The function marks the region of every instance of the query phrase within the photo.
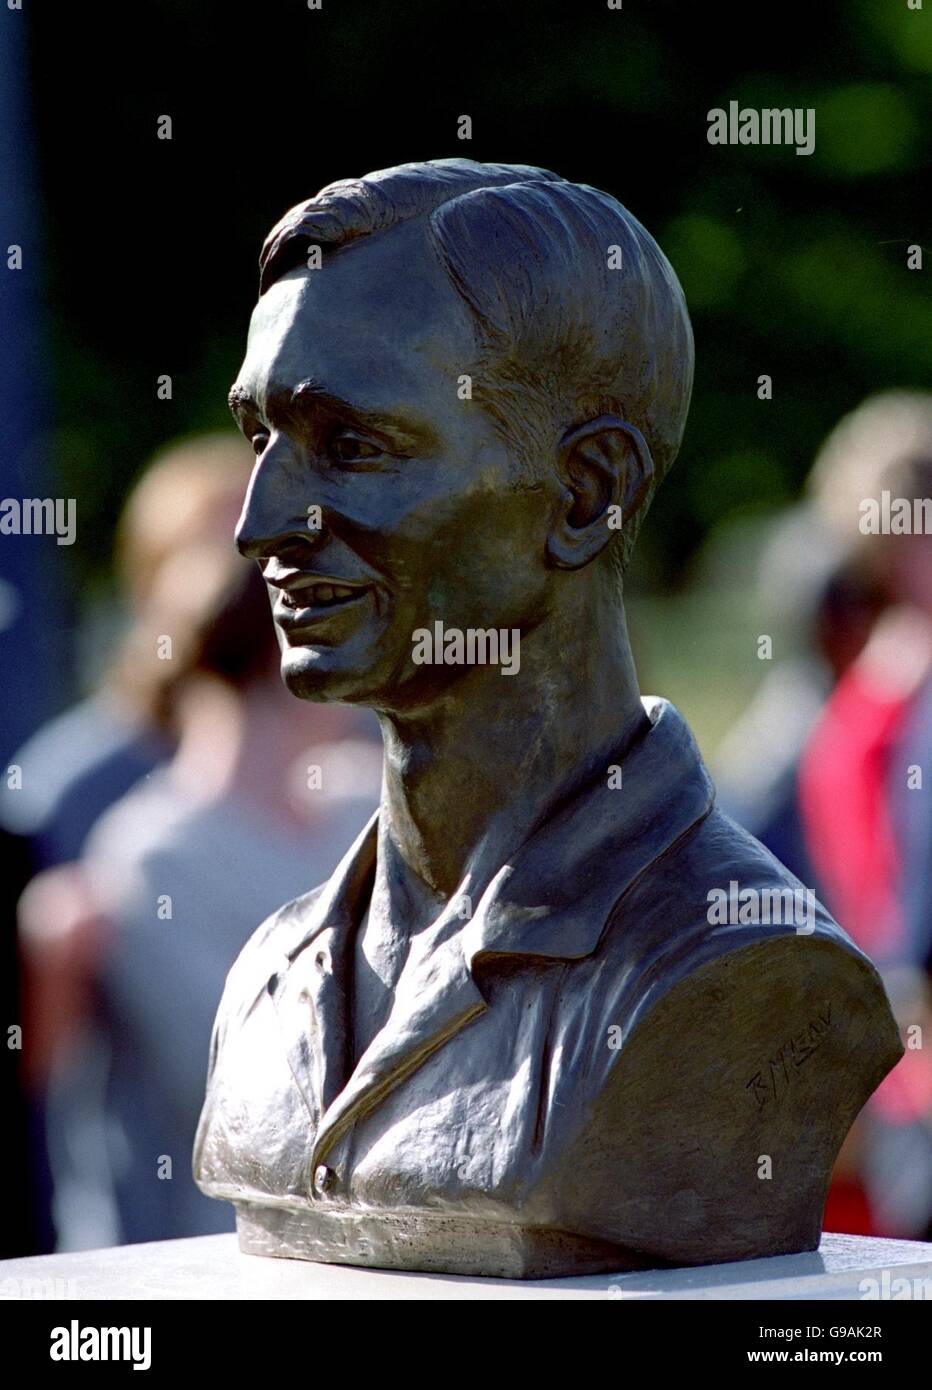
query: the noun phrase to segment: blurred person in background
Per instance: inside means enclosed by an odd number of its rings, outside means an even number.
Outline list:
[[[824,517],[849,550],[851,565],[884,593],[884,613],[873,625],[867,642],[837,684],[808,741],[800,771],[803,818],[816,870],[853,937],[880,964],[929,966],[932,955],[932,922],[929,918],[932,821],[919,777],[907,775],[909,767],[921,768],[932,734],[929,675],[932,668],[932,394],[888,393],[870,400],[842,421],[825,444],[812,473],[812,492]],[[890,517],[894,502],[898,503],[898,519]]]
[[[127,610],[126,635],[95,690],[85,699],[40,728],[11,759],[21,770],[21,787],[0,787],[0,824],[27,839],[33,872],[78,859],[89,831],[102,811],[170,754],[173,740],[170,712],[174,668],[166,662],[157,688],[138,680],[135,652],[149,639],[152,586],[165,560],[197,539],[222,539],[232,534],[249,476],[251,455],[240,450],[235,439],[219,434],[200,436],[157,455],[134,486],[118,523],[114,562],[119,600]]]
[[[24,1062],[30,1085],[48,1094],[49,1143],[58,1249],[78,1248],[206,1233],[233,1227],[193,1185],[189,1157],[202,1096],[212,1021],[226,971],[259,918],[329,874],[375,806],[379,772],[378,749],[358,715],[333,707],[294,708],[278,675],[278,657],[264,584],[254,566],[238,557],[230,540],[252,458],[234,439],[226,441],[226,493],[142,579],[148,592],[144,621],[138,621],[119,658],[120,684],[157,724],[170,729],[175,754],[108,809],[89,834],[80,861],[40,875],[27,889],[20,903],[20,932],[25,965]],[[184,492],[186,471],[181,468],[171,490]],[[143,486],[152,507],[161,491]]]
[[[114,561],[118,603],[125,611],[125,633],[91,694],[40,727],[11,758],[11,774],[0,783],[0,825],[23,868],[12,902],[32,875],[45,874],[45,885],[57,884],[60,896],[80,895],[81,883],[71,866],[82,852],[89,832],[102,813],[171,754],[174,740],[171,691],[179,663],[161,663],[157,683],[138,680],[136,653],[153,639],[151,613],[153,584],[164,562],[200,537],[219,540],[233,532],[253,461],[237,436],[217,433],[198,437],[160,452],[145,468],[129,496],[117,525]],[[31,1197],[37,1249],[50,1250],[55,1244],[45,1128],[44,1084],[48,1073],[47,1038],[31,1025],[24,1067]],[[46,1000],[46,1017],[86,1014],[80,961],[72,971],[67,940],[62,936],[53,952],[48,945],[30,994]],[[93,1029],[88,1025],[86,1041],[91,1054]],[[6,938],[15,947],[15,929]]]
[[[932,788],[922,789],[932,742],[932,534],[871,534],[871,505],[882,513],[884,493],[909,503],[926,498],[932,528],[932,395],[894,391],[872,399],[841,421],[822,447],[809,477],[806,500],[779,522],[764,557],[759,580],[763,603],[776,594],[809,636],[801,655],[770,670],[749,709],[718,752],[723,800],[732,812],[824,900],[834,916],[880,967],[907,1044],[907,1054],[870,1100],[842,1148],[826,1207],[825,1229],[918,1238],[932,1234],[932,1067],[924,1041],[931,1025],[929,984],[932,950]]]
[[[930,1056],[932,952],[932,676],[932,394],[895,392],[872,398],[840,423],[826,444],[813,472],[813,492],[837,535],[849,537],[854,564],[884,591],[885,607],[862,650],[835,686],[802,752],[799,774],[800,804],[808,852],[831,911],[882,971],[908,1047],[905,1056],[872,1098],[852,1142],[860,1141],[860,1177],[873,1233],[928,1239],[932,1234],[932,1060]]]
[[[714,765],[720,800],[728,811],[818,895],[821,887],[810,857],[801,814],[798,779],[801,756],[830,692],[863,648],[886,601],[881,585],[845,552],[811,499],[785,511],[777,520],[762,552],[757,583],[758,603],[768,626],[791,627],[797,646],[795,654],[770,665],[742,716],[733,724],[717,749]]]

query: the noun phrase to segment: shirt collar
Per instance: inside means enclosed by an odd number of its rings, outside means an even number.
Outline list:
[[[613,758],[534,832],[510,861],[499,870],[464,923],[461,946],[470,965],[479,954],[526,954],[559,959],[582,958],[594,952],[615,906],[646,869],[675,842],[708,814],[714,801],[714,789],[687,724],[671,703],[647,696],[642,701],[650,725],[633,746]],[[366,911],[374,875],[378,829],[376,812],[310,908],[310,915],[293,916],[297,942],[286,952],[291,961],[325,928],[333,928],[340,938],[354,930]],[[453,899],[447,910],[452,915],[461,910]],[[608,769],[621,768],[620,779]]]

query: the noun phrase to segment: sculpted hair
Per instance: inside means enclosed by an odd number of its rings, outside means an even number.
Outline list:
[[[534,481],[565,431],[601,414],[618,414],[641,431],[654,458],[654,482],[637,515],[618,536],[611,554],[622,572],[654,493],[677,455],[685,425],[693,379],[693,338],[683,293],[673,269],[652,237],[615,198],[588,186],[571,183],[544,169],[449,159],[404,165],[329,185],[310,200],[291,209],[270,232],[260,255],[260,295],[286,271],[306,263],[308,244],[337,247],[416,217],[426,218],[429,239],[456,290],[468,304],[475,318],[477,359],[473,373],[473,395],[490,412],[508,446],[517,453],[519,478]]]

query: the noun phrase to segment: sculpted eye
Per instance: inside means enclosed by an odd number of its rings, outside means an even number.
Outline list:
[[[384,452],[382,447],[350,432],[340,431],[331,438],[329,448],[331,456],[341,463],[353,463],[380,457]]]

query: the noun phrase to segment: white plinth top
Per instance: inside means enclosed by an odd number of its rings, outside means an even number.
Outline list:
[[[393,1272],[245,1255],[239,1251],[235,1235],[229,1234],[0,1261],[0,1298],[50,1298],[100,1300],[397,1300],[582,1298],[675,1299],[848,1299],[932,1297],[932,1244],[832,1234],[824,1235],[818,1252],[710,1266],[524,1282],[495,1279]]]

